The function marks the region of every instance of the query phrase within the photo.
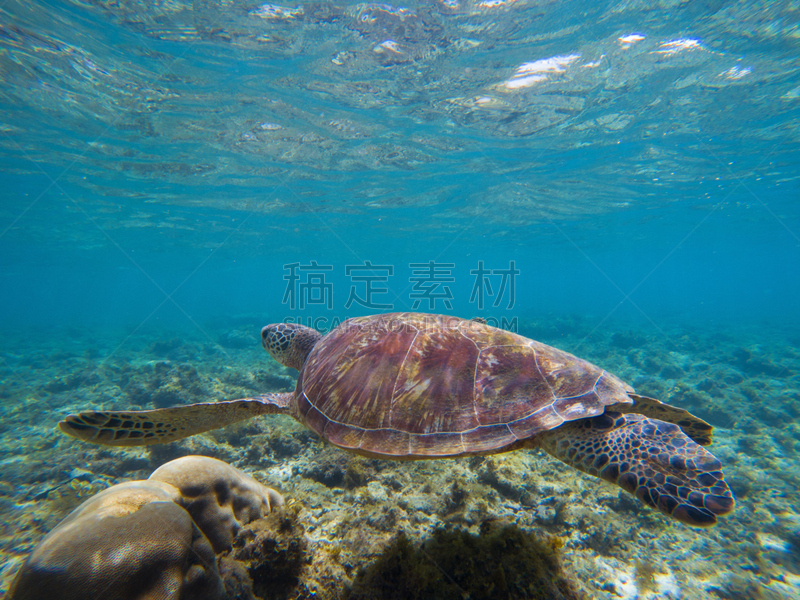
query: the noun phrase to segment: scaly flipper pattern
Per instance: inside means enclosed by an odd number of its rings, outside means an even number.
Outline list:
[[[636,413],[678,425],[687,436],[702,446],[706,446],[712,443],[713,427],[705,421],[691,414],[687,410],[666,404],[656,399],[629,393],[629,397],[633,400],[633,404],[627,403],[615,404],[607,407],[606,411],[613,411],[623,413]]]
[[[70,436],[92,443],[110,446],[140,446],[170,442],[224,426],[262,414],[271,413],[287,413],[292,393],[272,394],[215,403],[200,403],[161,409],[140,411],[90,411],[68,416],[58,424],[61,431]]]
[[[688,525],[703,527],[714,525],[718,516],[731,512],[734,507],[734,497],[724,478],[719,460],[685,434],[678,425],[637,414],[624,414],[608,411],[600,416],[567,423],[553,430],[543,433],[537,441],[546,451],[573,467],[616,484],[634,495],[646,504]]]

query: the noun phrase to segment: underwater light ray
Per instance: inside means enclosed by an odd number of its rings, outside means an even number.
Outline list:
[[[714,157],[722,166],[736,181],[739,184],[726,198],[731,196],[740,186],[745,189],[748,193],[760,203],[797,242],[800,242],[800,237],[781,219],[768,206],[756,193],[752,191],[745,181],[738,176],[731,168],[729,163],[727,163],[719,156],[695,133],[696,140],[705,148],[707,153]],[[775,143],[772,147],[762,158],[752,170],[756,170],[777,152],[778,148],[791,136],[792,131],[790,128],[786,134]]]
[[[23,387],[27,387],[29,384],[23,377],[17,373],[16,368],[15,370],[1,354],[0,356],[0,360],[3,364],[11,373],[22,385]]]
[[[124,118],[141,110],[141,106],[144,102],[144,98],[139,98],[138,102],[133,102],[137,105],[122,110],[105,128],[95,139],[87,143],[85,148],[53,179],[44,170],[6,131],[2,131],[7,139],[13,143],[24,157],[32,163],[47,176],[51,183],[33,202],[29,204],[7,228],[0,233],[0,239],[39,201],[44,194],[73,168],[107,133],[110,129],[114,127]],[[187,43],[182,52],[174,57],[171,62],[161,61],[164,68],[172,74],[176,75],[172,68],[192,47],[198,40]],[[165,77],[166,72],[161,72],[151,81],[142,87],[152,86]],[[147,46],[153,56],[159,57],[160,55],[154,47]],[[138,41],[146,46],[149,40],[145,38]]]
[[[540,72],[564,72],[569,65],[581,56],[574,53],[567,55],[554,57],[524,64],[517,69],[517,73]],[[548,144],[541,148],[539,152],[526,168],[520,172],[514,181],[488,153],[474,141],[468,141],[471,148],[495,166],[495,171],[499,172],[506,180],[511,185],[517,184],[534,166],[541,157],[552,148],[556,141],[556,136],[551,136]],[[621,287],[614,282],[581,248],[577,243],[560,228],[556,224],[550,217],[540,210],[539,215],[543,217],[599,271],[620,293],[625,294]],[[435,258],[436,260],[453,245],[489,208],[488,202],[482,210],[478,211],[471,221],[465,225],[441,251]],[[631,301],[632,305],[666,338],[668,337],[639,306]],[[402,294],[411,286],[410,282],[401,293]],[[629,300],[628,294],[623,300]]]
[[[636,307],[636,304],[629,297],[688,239],[692,236],[719,207],[723,205],[725,200],[714,205],[701,221],[697,223],[693,229],[688,233],[658,262],[642,280],[627,293],[619,289],[625,296],[581,341],[579,346],[585,342],[626,300]],[[648,318],[648,319],[664,337],[670,344],[675,345],[666,334],[659,328]],[[646,318],[648,317],[640,310]]]
[[[490,204],[485,202],[482,209],[477,212],[473,218],[458,231],[450,242],[434,257],[434,261],[441,257],[461,236],[468,232],[472,226],[485,212],[489,210]],[[519,183],[511,179],[507,173],[501,169],[499,164],[492,158],[487,153],[478,143],[467,137],[468,142],[467,145],[489,162],[495,166],[495,170],[499,172],[505,178],[507,183],[513,185]],[[520,179],[533,169],[535,163],[547,152],[552,148],[556,141],[556,136],[550,136],[550,140],[548,144],[544,146],[526,168],[520,172],[517,178]],[[399,294],[403,294],[411,287],[412,283],[410,281],[406,286]]]
[[[4,130],[5,137],[14,144],[20,153],[40,171],[50,182],[47,188],[31,203],[23,211],[0,235],[0,239],[41,199],[48,190],[55,187],[70,200],[73,205],[146,277],[163,295],[175,305],[200,332],[213,342],[213,338],[172,298],[172,294],[196,272],[211,256],[206,257],[190,275],[169,295],[146,270],[129,255],[106,229],[101,226],[73,197],[64,190],[58,182],[65,175],[106,135],[108,131],[124,118],[140,109],[144,99],[139,97],[138,102],[126,109],[121,110],[118,114],[95,139],[87,143],[83,151],[78,154],[69,165],[60,172],[55,178],[51,177],[39,163]],[[147,84],[151,86],[166,76],[167,71],[175,76],[172,66],[178,62],[199,40],[194,40],[184,45],[182,52],[174,56],[170,62],[162,61],[163,71]],[[253,213],[248,216],[220,245],[217,249],[229,239]],[[134,331],[138,330],[153,314],[152,312]],[[159,56],[153,47],[147,47],[155,56]],[[108,355],[98,366],[102,365],[111,355]],[[227,351],[223,350],[228,358]],[[219,15],[216,22],[220,21]],[[125,340],[130,339],[130,334]],[[121,345],[114,350],[119,350]],[[162,306],[162,302],[156,310]],[[142,42],[147,45],[146,41]]]
[[[725,167],[737,183],[720,202],[716,203],[704,217],[666,255],[662,260],[658,262],[644,278],[626,294],[622,301],[609,312],[598,324],[579,344],[583,344],[617,309],[626,300],[630,301],[630,296],[688,239],[715,213],[717,209],[724,205],[728,199],[741,187],[748,191],[769,213],[773,215],[784,228],[799,242],[800,239],[756,194],[751,191],[744,181],[733,172],[730,167],[695,133],[696,140],[705,147],[706,151]],[[777,142],[767,154],[763,156],[754,169],[757,169],[774,154],[783,142],[789,137],[790,132]],[[787,369],[783,365],[782,370]]]

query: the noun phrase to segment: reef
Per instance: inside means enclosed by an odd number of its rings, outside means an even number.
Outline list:
[[[656,332],[628,324],[601,335],[585,317],[547,316],[537,320],[520,319],[520,333],[582,356],[629,381],[639,392],[690,410],[715,425],[713,452],[721,460],[737,500],[737,510],[708,531],[688,528],[646,508],[617,488],[581,474],[537,451],[440,461],[394,462],[361,458],[329,446],[289,417],[267,416],[171,444],[138,449],[114,449],[86,445],[58,434],[54,425],[66,414],[90,408],[124,409],[227,399],[292,388],[295,373],[271,361],[257,343],[261,319],[247,327],[244,317],[205,326],[210,335],[142,330],[122,345],[115,332],[65,328],[42,335],[9,335],[0,363],[2,459],[0,467],[0,594],[6,592],[28,556],[80,504],[120,483],[146,479],[166,462],[192,454],[223,460],[285,496],[287,504],[249,522],[230,520],[230,549],[217,551],[205,533],[226,598],[345,599],[396,593],[407,583],[423,597],[522,598],[539,577],[564,597],[664,599],[693,598],[797,598],[800,587],[800,515],[795,500],[800,489],[800,350],[785,331],[743,330],[722,335],[717,329],[676,325]],[[522,569],[522,557],[535,568]]]

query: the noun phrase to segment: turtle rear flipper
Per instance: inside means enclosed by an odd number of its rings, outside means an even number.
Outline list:
[[[627,394],[632,399],[634,403],[620,403],[609,406],[606,410],[624,413],[635,413],[678,425],[684,433],[701,446],[711,445],[713,428],[709,423],[693,415],[686,410],[664,403],[656,399],[632,393]]]
[[[719,460],[689,437],[675,424],[637,414],[624,414],[606,411],[603,415],[566,423],[560,427],[542,434],[539,442],[546,451],[573,467],[616,484],[634,495],[646,504],[688,525],[703,527],[714,525],[718,516],[731,512],[734,507],[734,497],[724,478]]]
[[[111,446],[140,446],[170,442],[221,427],[265,413],[285,413],[292,398],[292,393],[266,395],[223,402],[194,404],[161,409],[140,411],[90,411],[68,416],[58,424],[64,434],[92,443]]]

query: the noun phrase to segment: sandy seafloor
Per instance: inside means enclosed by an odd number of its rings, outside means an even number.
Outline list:
[[[86,497],[114,483],[143,478],[162,463],[185,454],[203,454],[225,460],[282,492],[307,543],[298,576],[271,597],[306,598],[382,597],[366,588],[369,569],[389,564],[398,551],[405,562],[421,561],[433,583],[418,578],[412,590],[399,590],[387,575],[383,597],[435,598],[519,598],[535,596],[519,588],[520,570],[513,557],[532,561],[518,546],[537,539],[555,551],[560,575],[570,582],[565,597],[606,598],[800,598],[800,423],[800,335],[770,326],[721,330],[706,326],[675,325],[659,333],[623,328],[589,337],[589,320],[578,317],[547,317],[520,320],[520,333],[573,352],[621,376],[640,392],[688,409],[717,427],[711,451],[721,459],[738,503],[735,512],[710,530],[691,529],[644,507],[616,487],[588,477],[537,451],[523,451],[485,458],[410,462],[377,461],[351,455],[322,442],[289,417],[268,416],[171,444],[139,449],[110,449],[85,444],[57,433],[56,422],[68,413],[90,408],[141,409],[291,390],[296,373],[273,362],[260,347],[258,334],[267,319],[245,315],[204,324],[206,334],[170,332],[167,328],[138,332],[127,340],[128,332],[64,327],[44,331],[4,332],[0,364],[1,431],[0,474],[0,591],[5,592],[22,561],[40,539]],[[457,560],[496,582],[482,591],[465,589],[468,583],[438,551],[447,540],[443,531],[495,535],[489,546],[469,545]]]

